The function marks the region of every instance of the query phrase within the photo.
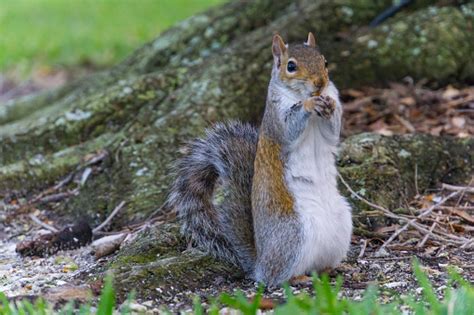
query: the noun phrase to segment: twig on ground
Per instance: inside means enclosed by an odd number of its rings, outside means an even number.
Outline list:
[[[109,154],[106,150],[101,150],[98,154],[92,157],[91,159],[87,161],[83,167],[87,167],[98,163],[104,160]]]
[[[453,192],[449,195],[441,200],[440,202],[429,207],[413,219],[412,219],[399,229],[393,233],[391,237],[386,241],[384,243],[378,250],[379,251],[383,249],[387,246],[404,231],[411,225],[420,219],[431,213],[436,207],[437,206],[443,204],[448,200],[460,193],[459,191],[454,191],[456,192]],[[428,230],[428,234],[426,235],[433,235],[432,231]]]
[[[465,192],[470,193],[474,193],[474,187],[464,186],[466,187],[460,186],[456,186],[448,184],[443,183],[442,186],[442,188],[447,190],[454,191]]]
[[[457,207],[459,206],[461,201],[464,197],[465,191],[462,191],[462,193],[455,205]],[[474,180],[474,176],[471,176],[471,179],[468,185],[468,187],[472,187],[470,186],[472,185]]]
[[[395,236],[392,234],[392,240],[389,240],[382,246],[385,247],[388,241],[392,241],[393,239],[410,226],[411,226],[420,232],[424,234],[430,234],[429,229],[421,225],[416,222],[417,219],[422,217],[433,211],[437,206],[445,202],[444,199],[436,205],[431,210],[431,207],[415,218],[414,219],[410,219],[403,216],[397,215],[391,211],[383,207],[369,201],[364,198],[354,191],[348,184],[340,174],[337,175],[341,181],[351,194],[361,201],[374,208],[379,210],[388,217],[394,219],[406,222],[406,225],[399,229]],[[450,234],[439,231],[434,230],[431,233],[431,237],[436,240],[442,242],[459,246],[460,245],[464,245],[471,240],[465,238]],[[458,190],[447,197],[448,199],[460,193]]]
[[[432,224],[429,230],[430,233],[425,235],[425,236],[422,241],[417,244],[418,249],[419,248],[422,248],[425,244],[428,239],[432,234],[434,229],[438,223],[439,221],[439,217],[437,214],[436,219],[436,221]]]
[[[364,256],[367,245],[367,239],[362,239],[361,242],[362,244],[360,252],[358,256],[358,259],[360,259]]]
[[[409,255],[405,256],[400,256],[382,257],[366,257],[365,260],[371,260],[384,261],[401,260],[408,260],[413,258],[413,256],[412,255]]]
[[[155,210],[146,218],[145,222],[152,220],[157,217],[158,214],[162,212],[168,207],[169,207],[165,201],[159,208]]]
[[[61,198],[57,201],[65,199],[61,197],[69,197],[61,193],[54,195],[50,195],[64,187],[68,184],[73,180],[75,175],[83,169],[87,168],[92,165],[100,162],[104,160],[108,155],[108,151],[102,151],[93,157],[83,165],[78,165],[76,169],[71,172],[63,179],[54,186],[47,189],[41,192],[35,196],[24,205],[20,208],[28,207],[38,202],[49,202],[56,201],[55,198]],[[75,194],[76,189],[72,190]]]
[[[415,187],[416,195],[419,196],[418,178],[418,166],[419,165],[415,164]]]
[[[70,182],[71,182],[74,177],[75,173],[76,172],[70,172],[66,177],[53,187],[53,188],[55,191],[58,190],[66,185]]]
[[[37,217],[33,214],[29,214],[29,216],[33,222],[42,227],[50,231],[55,233],[59,231],[59,230],[52,226],[42,221]]]
[[[116,231],[107,232],[99,231],[94,231],[94,235],[100,235],[104,236],[115,235],[124,233],[135,234],[141,231],[154,224],[162,224],[168,222],[172,220],[175,213],[171,212],[167,212],[158,216],[156,214],[165,206],[163,206],[156,210],[142,222],[126,226],[121,229],[122,230]]]
[[[100,224],[100,225],[93,229],[93,234],[95,234],[100,231],[106,226],[107,226],[116,214],[122,209],[125,204],[125,201],[123,201],[119,203],[119,204],[106,219],[105,221]]]
[[[456,209],[454,208],[461,210],[474,210],[474,206],[461,206],[457,207],[449,206],[439,206],[438,208],[445,210],[447,210]]]
[[[400,219],[401,217],[392,213],[391,211],[383,207],[369,201],[364,198],[354,191],[348,184],[340,174],[338,174],[338,176],[341,181],[351,194],[355,196],[356,198],[370,206],[381,211],[387,215],[388,216],[395,219]]]
[[[415,127],[407,120],[396,114],[395,113],[394,118],[397,120],[410,132],[413,133],[416,131]]]
[[[472,240],[469,240],[462,245],[461,245],[460,249],[461,247],[461,249],[470,248],[474,246],[474,240],[470,239]]]
[[[45,203],[57,202],[67,198],[74,195],[77,195],[79,191],[79,189],[73,189],[75,190],[60,193],[48,195],[43,197],[36,201],[36,202]]]
[[[447,103],[446,104],[447,107],[453,107],[466,103],[473,101],[474,101],[474,97],[472,94],[471,96],[463,97],[465,98],[456,99]]]

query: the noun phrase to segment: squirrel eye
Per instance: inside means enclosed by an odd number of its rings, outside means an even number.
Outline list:
[[[296,71],[297,67],[295,63],[296,62],[290,61],[289,61],[287,65],[287,71],[291,73]]]

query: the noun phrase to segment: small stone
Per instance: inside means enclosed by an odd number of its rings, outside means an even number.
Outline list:
[[[218,276],[214,281],[214,285],[218,286],[222,285],[225,281],[224,277],[220,276]]]
[[[143,305],[147,307],[152,307],[153,305],[153,301],[151,300],[147,300],[149,301],[142,302],[142,306]]]
[[[452,123],[455,127],[460,128],[464,128],[466,124],[466,119],[463,117],[453,117],[451,120]]]
[[[384,248],[381,248],[375,252],[374,256],[379,258],[380,257],[388,257],[389,255],[388,251]]]
[[[370,270],[381,271],[382,269],[382,268],[379,264],[375,263],[374,263],[370,265],[369,268]]]
[[[120,307],[120,309],[124,309],[124,308],[128,307],[131,312],[133,312],[142,313],[147,311],[147,307],[141,304],[135,302],[127,303],[129,302],[124,302]]]
[[[400,287],[404,287],[408,284],[405,282],[390,282],[392,283],[388,283],[384,284],[385,287],[390,289]]]

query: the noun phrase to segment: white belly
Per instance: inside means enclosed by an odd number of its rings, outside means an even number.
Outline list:
[[[320,271],[327,268],[333,268],[344,258],[349,248],[352,230],[351,209],[345,200],[339,193],[337,187],[337,170],[335,164],[335,147],[325,142],[314,121],[310,121],[310,124],[291,152],[288,164],[292,166],[287,171],[286,177],[289,189],[295,198],[296,210],[303,228],[303,243],[294,267],[294,276],[303,274],[312,271]]]

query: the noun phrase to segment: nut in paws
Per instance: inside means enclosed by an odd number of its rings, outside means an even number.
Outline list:
[[[331,117],[334,112],[336,105],[335,100],[328,96],[321,96],[317,98],[316,105],[314,109],[318,115],[322,117],[327,119]]]
[[[327,119],[331,117],[336,107],[336,105],[335,100],[328,96],[318,96],[316,97],[312,97],[308,99],[304,102],[304,106],[307,111],[313,111],[317,113],[319,117],[327,118]]]

